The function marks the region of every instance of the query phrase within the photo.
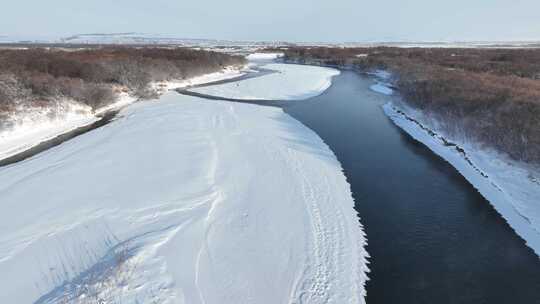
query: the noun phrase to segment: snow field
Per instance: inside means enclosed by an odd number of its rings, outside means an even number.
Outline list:
[[[356,213],[350,190],[339,163],[326,144],[313,132],[277,108],[218,101],[204,101],[199,98],[168,92],[157,102],[140,102],[123,109],[115,121],[19,163],[0,169],[0,203],[4,211],[0,215],[0,303],[86,303],[100,301],[117,303],[364,303],[367,266],[364,235]],[[265,94],[284,94],[283,81],[268,81]],[[324,77],[316,76],[317,80],[307,79],[296,92],[312,91],[313,83],[320,83]],[[315,72],[297,72],[304,75],[336,74],[327,70]]]

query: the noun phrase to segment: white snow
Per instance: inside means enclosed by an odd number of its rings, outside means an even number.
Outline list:
[[[45,108],[41,109],[31,108],[16,114],[10,119],[16,123],[12,128],[4,130],[0,130],[0,159],[4,159],[29,149],[43,142],[81,127],[89,125],[99,120],[100,115],[112,110],[118,110],[136,101],[138,99],[125,92],[118,94],[116,102],[92,112],[92,110],[89,106],[73,101],[69,101],[59,100],[55,109],[49,109]],[[159,93],[162,93],[173,89],[238,77],[244,74],[244,70],[231,67],[227,67],[221,71],[200,76],[184,80],[173,80],[156,83],[152,83],[151,87]],[[56,113],[52,119],[51,111]]]
[[[162,93],[171,90],[193,86],[223,80],[239,77],[245,74],[248,68],[247,66],[242,68],[230,67],[226,67],[221,71],[207,74],[183,80],[172,80],[152,83],[151,86],[157,91]]]
[[[125,92],[122,92],[118,94],[118,95],[115,102],[109,105],[100,108],[95,111],[95,115],[100,115],[113,110],[118,110],[133,103],[137,101],[137,98]]]
[[[75,101],[63,100],[58,101],[55,108],[30,108],[19,111],[9,119],[15,124],[10,128],[0,131],[0,159],[4,159],[29,149],[43,142],[74,130],[91,124],[99,120],[101,115],[112,110],[117,110],[134,102],[135,98],[124,92],[118,94],[116,102],[92,112],[91,107]]]
[[[124,109],[115,121],[19,163],[0,169],[0,303],[79,303],[102,300],[108,303],[364,303],[367,266],[364,235],[353,207],[354,203],[340,164],[327,146],[316,134],[278,108],[205,100],[170,92],[162,96],[158,102],[141,102]],[[279,94],[281,82],[269,81],[267,91]]]
[[[278,58],[283,56],[283,53],[253,53],[246,56],[247,59],[251,61],[264,60],[274,60]]]
[[[373,91],[386,95],[391,95],[393,94],[393,90],[387,86],[381,83],[377,83],[375,84],[370,86],[370,89]]]
[[[392,73],[388,71],[379,69],[366,73],[373,76],[382,81],[389,81],[391,78],[392,77]]]
[[[274,73],[238,82],[234,82],[213,86],[190,89],[190,91],[208,95],[233,99],[250,100],[301,100],[310,98],[319,95],[330,87],[332,77],[338,75],[339,71],[335,69],[311,66],[288,64],[271,63],[263,65],[260,67],[276,71]]]
[[[370,88],[372,91],[383,94],[389,96],[393,94],[393,90],[390,83],[391,81],[392,75],[389,71],[377,69],[378,70],[371,71],[367,73],[369,75],[375,78],[375,84],[371,85]]]
[[[507,157],[486,148],[482,148],[475,144],[458,139],[449,138],[435,128],[430,128],[433,124],[426,123],[420,112],[412,111],[402,106],[397,106],[391,102],[384,106],[384,110],[394,123],[446,160],[460,172],[494,207],[506,220],[516,233],[526,241],[527,245],[531,248],[540,256],[540,172],[528,165],[511,160]],[[464,150],[470,162],[452,146],[445,146],[442,138],[450,140]],[[437,136],[432,136],[415,122],[409,121],[406,117],[413,118],[423,126],[431,129],[436,132]],[[407,115],[399,113],[396,109],[398,109]]]

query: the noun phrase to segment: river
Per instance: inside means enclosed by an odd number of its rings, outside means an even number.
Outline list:
[[[316,132],[332,149],[341,163],[351,187],[358,211],[367,234],[371,273],[367,288],[367,303],[416,303],[540,303],[540,260],[494,209],[452,166],[398,128],[384,114],[380,106],[388,101],[389,97],[370,91],[371,80],[352,72],[346,71],[334,78],[333,86],[323,94],[307,101],[290,103],[284,108],[286,112]]]

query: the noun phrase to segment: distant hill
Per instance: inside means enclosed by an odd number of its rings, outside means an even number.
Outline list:
[[[163,34],[155,34],[131,32],[124,33],[89,33],[77,34],[65,37],[39,36],[13,36],[0,34],[0,43],[8,44],[15,44],[20,43],[27,44],[31,43],[52,44],[67,44],[76,45],[85,44],[94,45],[98,44],[131,45],[178,45],[192,47],[260,47],[293,46],[364,47],[390,46],[397,47],[414,47],[457,48],[540,48],[540,41],[413,41],[387,38],[384,40],[368,40],[348,42],[334,43],[310,41],[300,42],[268,41],[245,41],[213,39],[184,38]]]

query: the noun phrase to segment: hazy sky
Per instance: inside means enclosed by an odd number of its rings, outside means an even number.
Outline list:
[[[146,33],[163,33],[185,38],[212,38],[238,40],[326,41],[413,40],[540,40],[540,0],[344,0],[192,0],[188,1],[172,0],[7,0],[2,3],[0,11],[0,35],[31,36],[64,36],[81,33],[141,32]]]

